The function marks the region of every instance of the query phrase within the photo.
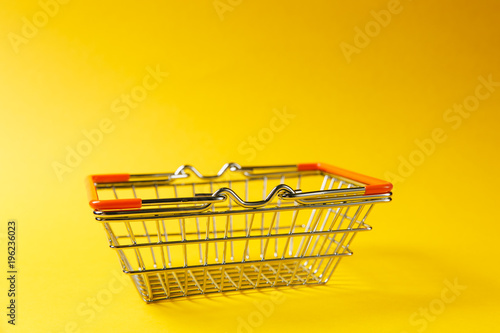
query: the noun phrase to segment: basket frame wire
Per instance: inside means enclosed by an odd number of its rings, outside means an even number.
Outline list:
[[[228,163],[215,176],[204,176],[191,166],[182,166],[174,173],[133,175],[126,181],[92,182],[97,191],[112,192],[112,198],[118,202],[126,191],[130,198],[142,200],[142,207],[132,209],[94,209],[94,217],[103,225],[110,247],[116,251],[124,272],[130,276],[143,300],[149,302],[189,296],[238,290],[310,284],[324,284],[329,281],[342,258],[351,255],[350,245],[358,232],[372,230],[365,221],[375,204],[391,201],[392,192],[368,193],[368,185],[354,179],[321,170],[302,170],[296,166],[242,167],[234,163]],[[302,192],[301,187],[313,178],[321,180],[321,185],[309,191]],[[151,198],[139,199],[138,191],[153,190]],[[262,198],[251,202],[251,194],[261,187]],[[160,194],[167,189],[172,192],[168,198]],[[207,189],[210,193],[200,192],[200,188]],[[295,189],[289,186],[293,182]]]

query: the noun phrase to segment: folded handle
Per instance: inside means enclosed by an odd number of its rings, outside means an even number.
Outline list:
[[[103,200],[99,199],[96,188],[96,183],[105,183],[128,182],[130,179],[130,174],[109,174],[107,175],[94,175],[86,177],[86,185],[89,203],[92,208],[97,210],[118,209],[140,209],[143,203],[140,198]],[[319,171],[340,176],[361,183],[365,185],[365,190],[364,195],[368,195],[389,193],[394,186],[389,182],[336,167],[325,163],[307,163],[297,165],[298,171]]]
[[[90,207],[97,210],[110,209],[136,209],[142,207],[142,201],[140,198],[124,199],[102,200],[99,199],[95,185],[95,183],[104,183],[125,182],[130,179],[130,174],[110,174],[108,175],[98,175],[88,176],[86,179],[86,185],[89,202]]]
[[[365,184],[365,191],[364,195],[380,194],[387,193],[391,191],[394,186],[389,182],[372,177],[364,175],[333,166],[328,164],[322,163],[308,163],[306,164],[297,164],[298,171],[321,171],[344,177],[344,178],[351,179],[357,182]]]

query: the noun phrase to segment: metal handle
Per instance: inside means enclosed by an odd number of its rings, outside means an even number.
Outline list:
[[[329,200],[339,201],[355,198],[360,195],[373,196],[389,194],[393,186],[389,182],[374,178],[322,163],[315,163],[292,165],[249,167],[243,167],[236,163],[226,163],[216,175],[204,176],[194,167],[190,165],[184,165],[180,167],[173,173],[151,174],[124,174],[96,175],[87,177],[86,183],[90,206],[96,210],[106,210],[139,209],[145,205],[183,205],[185,209],[198,210],[209,207],[215,203],[225,201],[228,197],[241,206],[247,208],[259,208],[265,206],[277,196],[284,200],[293,200],[301,204],[323,203]],[[354,187],[350,188],[307,192],[296,190],[285,184],[277,185],[263,200],[251,202],[242,200],[234,191],[228,188],[221,188],[213,193],[205,195],[199,195],[192,198],[176,198],[143,200],[139,198],[106,200],[99,200],[96,185],[101,187],[120,186],[128,186],[132,183],[138,186],[143,185],[149,185],[162,182],[169,183],[177,179],[189,177],[188,170],[200,179],[209,180],[219,178],[228,171],[239,172],[249,178],[259,177],[278,174],[309,171],[319,171],[359,183],[361,187]],[[282,172],[269,172],[273,169],[280,169]],[[262,172],[254,172],[258,170],[266,170]],[[288,169],[292,170],[283,172]]]
[[[297,167],[299,171],[311,171],[315,170],[333,174],[361,183],[365,185],[365,195],[389,193],[392,189],[393,185],[389,182],[372,177],[364,175],[350,171],[327,164],[323,163],[310,163],[308,164],[298,164]]]

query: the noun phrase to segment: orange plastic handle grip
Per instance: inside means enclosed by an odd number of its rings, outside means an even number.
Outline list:
[[[98,175],[88,176],[86,179],[86,185],[89,202],[90,207],[97,210],[116,209],[137,209],[142,207],[142,201],[140,198],[124,199],[102,200],[99,199],[95,185],[95,183],[103,183],[124,182],[129,180],[130,176],[129,174],[111,174],[109,175]]]
[[[387,193],[391,191],[394,186],[389,182],[368,176],[357,173],[333,166],[328,164],[322,163],[309,163],[307,164],[300,164],[297,166],[299,171],[317,170],[333,174],[365,184],[365,191],[364,195],[378,194],[382,194]]]

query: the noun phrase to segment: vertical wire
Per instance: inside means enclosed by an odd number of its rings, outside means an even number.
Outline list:
[[[294,270],[293,271],[291,275],[290,279],[287,283],[287,285],[290,285],[297,276],[297,279],[301,279],[300,278],[297,274],[297,271],[299,267],[302,260],[301,259],[297,259]]]
[[[263,250],[261,252],[261,259],[264,260],[265,260],[265,258],[269,242],[271,237],[270,238],[274,224],[275,223],[277,214],[275,213],[271,221],[269,226],[265,243]]]
[[[313,263],[310,265],[308,274],[304,283],[307,284],[311,276],[314,276],[315,272],[316,274],[320,266],[319,264],[318,267],[313,273],[313,268],[318,260],[319,259],[315,259]],[[319,281],[318,279],[318,283],[322,282],[321,281],[321,277]],[[304,264],[307,265],[307,262]],[[312,255],[312,253],[309,254]],[[327,235],[326,237],[328,237]],[[336,254],[336,251],[335,252]],[[321,265],[321,262],[320,263]]]
[[[342,217],[337,228],[339,231],[342,226],[344,220],[348,214],[349,211],[351,207],[346,205],[344,214],[340,214]],[[333,261],[334,258],[330,258],[325,266],[324,270],[323,271],[319,276],[321,279],[323,276],[328,270]],[[326,250],[325,249],[325,253],[328,253],[331,246],[334,243],[340,244],[341,243],[336,241],[337,234],[333,234],[333,236]],[[334,267],[334,269],[340,260],[340,258],[339,257]],[[337,254],[338,245],[336,249],[335,248],[334,254]],[[331,227],[333,228],[336,218],[332,223]],[[341,180],[339,187],[340,189],[343,183]],[[352,188],[351,184],[348,184],[347,188]],[[323,261],[323,259],[322,259],[319,265],[320,268]],[[331,275],[331,273],[328,278],[325,280],[325,284],[326,283]],[[340,212],[342,212],[342,209],[340,209]]]
[[[283,250],[282,259],[285,258],[286,251],[289,244],[290,244],[289,256],[291,257],[293,254],[293,248],[292,250],[293,244],[293,233],[297,219],[299,211],[300,210],[294,210],[292,217],[292,222],[289,231],[289,236],[288,236]]]
[[[241,262],[244,263],[247,258],[248,260],[249,256],[249,245],[250,235],[252,227],[255,218],[255,214],[254,212],[251,216],[250,222],[246,227],[246,238],[245,243],[242,260]],[[239,278],[238,285],[237,289],[240,289],[244,273],[244,269],[245,267],[243,264],[239,266],[241,267]]]
[[[184,242],[186,241],[185,226],[185,219],[179,219],[179,228],[182,242],[183,241]],[[187,267],[187,250],[186,245],[185,243],[182,245],[183,249],[184,267]],[[175,198],[178,198],[177,185],[175,184],[173,185]],[[187,271],[185,274],[187,278]]]
[[[167,256],[168,262],[168,266],[171,267],[172,267],[172,263],[171,258],[170,249],[168,245],[166,245]],[[164,234],[165,242],[168,243],[168,235],[167,230],[165,226],[165,220],[162,220],[162,225]]]
[[[223,239],[224,237],[223,255],[222,264],[225,264],[226,262],[227,243],[229,229],[230,217],[229,219],[230,214],[229,213],[226,217],[226,222],[224,230],[224,234]]]
[[[148,291],[148,295],[147,297],[150,302],[153,298],[152,288],[151,286],[150,275],[146,274],[143,274],[144,278],[144,281],[146,285]]]
[[[188,267],[187,250],[187,246],[185,242],[186,240],[186,229],[185,220],[183,217],[182,222],[182,233],[181,238],[182,236],[182,241],[184,242],[183,247],[184,263],[184,267]],[[188,289],[188,272],[187,269],[184,273],[184,282],[186,293],[187,295]]]
[[[305,228],[304,232],[309,232],[309,229],[316,213],[316,209],[313,209],[310,216],[307,224]],[[309,236],[303,236],[300,243],[295,256],[299,256],[298,255],[301,251],[306,238]],[[325,175],[321,186],[320,191],[323,191],[326,185],[327,181],[329,177],[328,175]]]
[[[294,244],[294,239],[292,236],[290,240],[289,254],[290,258],[293,254]],[[301,175],[300,172],[297,179],[297,183],[296,190],[300,190],[301,184]],[[293,234],[295,230],[295,226],[291,229],[291,233]],[[294,215],[296,212],[298,216],[298,210],[294,210]],[[294,202],[294,205],[297,206],[297,204],[298,203]]]
[[[233,224],[232,205],[232,199],[228,198],[228,205],[230,213],[229,212],[230,226],[230,230],[229,232],[230,238],[233,239]],[[230,245],[231,257],[231,261],[235,260],[234,259],[234,245],[232,240],[231,240]],[[230,179],[228,183],[229,185],[229,187],[232,191],[232,183]]]
[[[280,213],[279,209],[277,213],[277,218],[275,226],[275,235],[278,235],[279,231]],[[277,257],[278,255],[278,245],[279,237],[275,237],[275,246],[274,257]],[[285,177],[283,174],[280,180],[280,184],[284,184],[285,182]],[[280,207],[281,203],[281,199],[278,199],[277,206],[278,207]]]
[[[216,219],[215,214],[213,217],[212,215],[213,225],[213,230],[214,238],[217,238]],[[218,249],[217,242],[213,242],[215,251],[214,253],[215,255],[215,261],[218,262],[219,260]],[[213,195],[213,181],[210,181],[210,190]],[[212,212],[215,212],[215,207],[216,206],[212,205]]]
[[[118,197],[115,186],[116,185],[112,185],[112,188],[115,198],[118,199]]]
[[[180,281],[178,276],[176,275],[178,274],[174,271],[173,270],[172,274],[174,278],[174,279],[183,295],[186,295],[187,291],[185,291]],[[186,273],[187,275],[187,272]]]
[[[124,221],[125,226],[130,240],[132,244],[136,244],[136,241],[129,221]],[[142,257],[138,249],[136,248],[135,247],[134,251],[139,268],[140,269],[144,270],[145,268],[144,263],[142,259]],[[118,196],[116,192],[115,186],[113,184],[113,190],[115,198],[118,199]],[[124,258],[126,263],[129,263],[127,258],[125,254],[123,253]]]
[[[267,191],[267,178],[268,177],[264,176],[263,181],[263,201],[266,197]],[[264,228],[265,218],[265,214],[263,211],[262,215],[261,224],[261,235],[264,235]],[[264,244],[264,240],[262,237],[261,242],[261,258]]]
[[[160,243],[162,242],[160,226],[160,220],[156,220],[156,226],[158,238],[158,243]],[[166,263],[164,251],[163,246],[160,246],[159,248],[161,255],[162,264],[164,269],[166,268]],[[156,183],[154,184],[155,188],[155,191],[157,199],[159,199],[159,196],[158,187]],[[159,205],[159,209],[160,208],[163,206]],[[161,281],[161,277],[159,275],[159,277]]]
[[[143,228],[144,228],[147,239],[149,244],[151,244],[151,238],[147,228],[146,223],[145,221],[142,221]],[[150,247],[153,263],[154,268],[157,268],[156,260],[154,252],[153,247]],[[134,197],[135,198],[137,198],[135,187],[134,183],[133,185],[132,183],[132,189]]]
[[[346,207],[342,207],[338,208],[335,216],[331,224],[331,228],[328,230],[332,230],[335,224],[338,217],[343,216],[348,212],[349,208],[347,205]],[[337,233],[333,233],[335,234],[332,234],[330,242],[324,252],[324,254],[328,254],[331,246],[336,242],[335,238],[336,240]],[[326,271],[326,267],[327,269],[331,263],[333,259],[334,258],[330,258],[325,266],[325,267],[324,271],[319,275],[320,279]],[[323,262],[326,259],[324,258],[323,257],[317,267],[321,267]],[[341,219],[341,221],[338,226],[336,230],[340,230],[340,228],[342,224],[343,219]],[[321,248],[325,245],[328,239],[329,238],[326,238]],[[344,214],[342,214],[343,209],[344,210],[345,210]]]
[[[355,220],[357,220],[358,217],[363,208],[363,207],[361,204],[355,213],[355,214],[351,219],[351,221],[348,227],[348,229],[352,229],[352,226]],[[334,267],[333,267],[325,281],[326,282],[328,281],[334,272],[340,261],[341,257],[339,257]],[[339,247],[343,245],[341,244],[344,243],[346,237],[347,237],[348,232],[349,231],[345,232],[342,238],[336,248],[334,253],[337,253]],[[323,273],[327,272],[326,271],[326,267],[325,270]]]
[[[165,240],[165,243],[168,243],[168,233],[165,224],[165,220],[161,220],[162,222],[163,232]],[[168,263],[168,267],[172,267],[172,263],[171,259],[170,248],[167,244],[165,247],[166,247]],[[156,193],[158,200],[160,197],[159,198],[159,193],[156,185]],[[165,275],[166,278],[169,276]],[[167,284],[167,289],[168,287],[168,282]]]
[[[255,285],[254,284],[254,288],[258,287],[260,283],[261,273],[262,275],[263,259],[264,240],[262,237],[260,243],[261,245],[261,253],[260,258],[261,256],[261,261],[259,267]],[[266,198],[267,190],[267,176],[264,176],[263,179],[263,196],[262,194],[263,200]],[[265,214],[264,212],[262,213],[261,226],[260,230],[263,237],[264,234]]]
[[[245,179],[245,201],[249,201],[249,178]],[[247,230],[248,228],[248,214],[245,214],[245,229]],[[248,249],[244,251],[244,256],[246,252],[246,258],[250,258],[249,249]],[[252,220],[254,217],[254,213],[252,216]],[[249,231],[249,230],[247,231],[248,233]],[[242,268],[243,270],[243,267]]]
[[[133,269],[125,254],[123,250],[118,250],[118,255],[124,267],[128,270],[133,270]],[[119,244],[118,240],[111,227],[108,223],[104,223],[104,225],[105,229],[109,229],[109,234],[112,240],[116,245],[120,245]],[[112,187],[115,198],[118,199],[118,196],[116,192],[115,186],[113,185]]]
[[[189,273],[195,285],[201,293],[202,292],[203,292],[202,288],[199,283],[195,276],[191,270],[188,270]]]
[[[220,291],[222,292],[224,288],[225,280],[226,258],[229,228],[230,226],[231,217],[231,213],[227,213],[229,214],[226,217],[226,221],[225,225],[223,239],[224,237],[223,243],[224,241],[223,248],[222,263],[220,282]],[[227,200],[229,200],[228,205],[228,207],[232,207],[230,206],[231,204],[230,199]]]
[[[187,255],[187,246],[185,242],[186,240],[185,219],[181,219],[182,222],[180,228],[181,226],[181,236],[183,243],[184,241],[183,248],[184,264],[184,268],[188,266]]]
[[[264,261],[260,261],[259,269],[258,270],[257,279],[255,284],[255,288],[259,287],[260,281],[261,279],[261,275],[265,275],[262,273],[262,269],[263,267]]]
[[[323,231],[326,224],[326,222],[327,222],[332,210],[332,208],[329,208],[326,214],[322,224],[318,231]],[[318,236],[317,235],[316,240],[309,254],[311,257],[314,253],[314,251],[321,237],[322,236]],[[327,189],[330,190],[332,189],[333,185],[335,182],[335,178],[332,177],[329,185]],[[316,263],[317,258],[313,264]],[[327,235],[324,237],[328,237]]]
[[[168,273],[165,271],[163,275],[164,275],[165,284],[166,288],[166,297],[169,298],[170,298],[171,293],[170,292],[170,285],[169,280]]]
[[[205,245],[205,250],[204,265],[207,265],[208,261],[209,244],[208,239],[209,241],[209,234],[210,222],[210,218],[208,215],[207,219],[205,237],[206,242]]]
[[[314,219],[315,221],[312,225],[310,229],[309,236],[308,234],[306,244],[304,248],[304,249],[301,254],[301,257],[305,256],[314,236],[314,232],[315,232],[321,218],[324,209],[319,209],[319,211]],[[304,265],[307,265],[308,261],[307,259],[304,263]]]
[[[246,238],[244,252],[242,260],[242,262],[245,262],[245,258],[246,259],[250,258],[247,256],[246,258],[245,253],[248,253],[249,244],[251,229],[254,221],[255,215],[255,213],[253,213],[251,217],[249,225],[247,229],[246,230]]]
[[[129,221],[125,221],[125,224],[129,237],[134,245],[137,244],[136,240],[134,235]],[[144,270],[145,268],[143,260],[139,250],[136,248],[134,248],[134,253],[135,251],[137,261],[139,266],[141,270]]]
[[[338,217],[342,215],[341,213],[344,208],[348,211],[348,206],[344,207],[341,207],[337,208],[336,212],[328,229],[330,231],[332,231],[338,218]],[[331,242],[329,244],[327,248],[324,252],[326,254],[328,253],[329,249],[333,243],[334,241],[335,243],[336,234],[332,234]],[[326,236],[319,250],[319,253],[323,253],[322,249],[323,249],[327,242],[329,238],[330,237]],[[336,189],[340,189],[344,183],[343,181],[339,181],[339,185]],[[320,268],[324,260],[324,258],[322,258],[319,263],[318,266]],[[340,229],[341,223],[337,229],[338,230]],[[320,274],[320,279],[323,274],[324,273]],[[331,261],[331,257],[329,261],[330,262]]]
[[[357,222],[358,217],[361,213],[361,210],[362,212],[364,207],[363,205],[359,205],[358,209],[356,210],[356,214],[355,212],[353,217],[352,217],[348,227],[346,228],[349,230],[351,230],[353,225]],[[337,244],[337,249],[335,249],[335,253],[339,247],[340,246],[344,248],[344,251],[341,253],[344,253],[346,249],[346,246],[342,246],[342,244],[344,244],[346,239],[347,239],[349,232],[345,232],[343,236],[338,245]]]
[[[364,216],[361,221],[357,222],[359,223],[359,227],[361,227],[365,225],[364,223],[366,219],[371,211],[373,207],[373,204],[371,204],[368,209],[364,215]],[[357,233],[358,232],[354,232],[350,240],[347,242],[346,247],[348,249],[349,249],[349,245],[352,243],[353,239]]]
[[[198,216],[195,218],[196,222],[197,236],[199,240],[201,239],[200,230],[199,220]],[[201,263],[203,262],[202,255],[202,245],[200,241],[199,246],[199,258],[200,256],[199,262]],[[196,196],[195,183],[192,183],[193,198],[194,197]]]
[[[205,235],[205,239],[206,241],[205,246],[205,250],[204,265],[205,265],[203,273],[203,284],[202,293],[204,293],[206,289],[207,268],[208,261],[209,245],[209,233],[210,221],[210,217],[208,216],[207,218]]]
[[[349,230],[351,229],[355,219],[357,219],[357,217],[361,211],[361,210],[363,206],[361,204],[356,211],[354,216],[352,217],[354,218],[349,218],[347,214],[348,214],[348,209],[346,212],[341,221],[341,224],[344,219],[350,219],[350,223],[348,225],[347,230]],[[338,253],[339,247],[341,247],[345,240],[349,232],[350,231],[347,231],[343,233],[343,234],[340,241],[339,241],[335,250],[334,253]],[[352,208],[354,207],[349,207]]]

